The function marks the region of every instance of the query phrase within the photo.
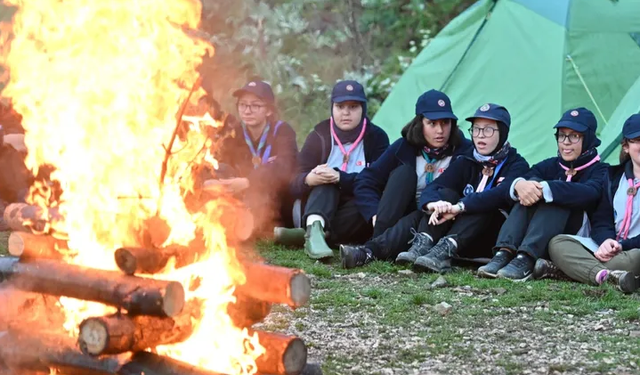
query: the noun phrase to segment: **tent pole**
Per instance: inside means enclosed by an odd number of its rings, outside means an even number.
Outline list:
[[[589,96],[596,109],[601,117],[605,123],[606,126],[608,126],[608,122],[601,110],[590,90],[587,85],[583,77],[580,72],[578,67],[574,60],[572,59],[571,55],[567,55],[567,59],[571,64],[574,70],[581,82],[585,90]]]
[[[487,13],[485,18],[473,37],[471,41],[462,55],[441,86],[439,91],[444,91],[450,80],[459,67],[473,45],[486,24],[498,1],[499,0],[492,0],[493,4]]]

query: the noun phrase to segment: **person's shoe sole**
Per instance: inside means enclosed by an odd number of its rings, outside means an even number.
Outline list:
[[[441,269],[436,266],[430,259],[426,259],[422,260],[419,258],[413,263],[413,267],[415,271],[420,272],[426,272],[441,273]]]
[[[400,253],[396,259],[395,262],[395,264],[403,266],[413,264],[417,258],[416,259],[412,259],[408,256],[403,256],[402,254],[404,253]]]
[[[496,274],[492,274],[486,271],[479,269],[478,270],[476,273],[478,277],[493,279],[496,279],[497,277],[497,272]]]
[[[633,293],[640,288],[640,278],[636,277],[633,272],[627,272],[624,276],[620,278],[618,286],[620,290],[624,293]]]
[[[502,279],[509,280],[515,282],[525,282],[531,279],[533,274],[533,272],[529,273],[528,275],[523,278],[519,279],[514,279],[507,277],[506,277],[498,272],[497,274],[497,278]]]

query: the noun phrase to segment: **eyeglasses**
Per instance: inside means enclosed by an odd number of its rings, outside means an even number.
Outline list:
[[[558,133],[557,132],[556,137],[558,143],[565,143],[566,139],[567,141],[568,139],[570,144],[575,144],[579,142],[582,138],[582,135],[577,133],[568,134],[562,133]]]
[[[252,104],[240,103],[238,103],[237,107],[240,112],[244,112],[249,108],[251,113],[257,112],[261,110],[266,105],[253,103]]]
[[[479,137],[482,133],[482,136],[489,138],[493,136],[498,130],[497,128],[488,127],[484,128],[475,127],[471,127],[469,130],[469,134],[470,133],[472,137]]]

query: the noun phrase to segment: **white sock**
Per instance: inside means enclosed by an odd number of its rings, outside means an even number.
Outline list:
[[[457,250],[457,241],[454,239],[450,237],[446,238],[454,245]]]
[[[322,216],[314,214],[308,216],[306,222],[306,226],[310,226],[311,225],[315,222],[318,221],[320,222],[322,227],[324,228],[325,226],[325,222]]]

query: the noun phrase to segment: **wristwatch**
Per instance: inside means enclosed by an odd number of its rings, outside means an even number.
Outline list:
[[[463,202],[461,201],[460,201],[455,205],[459,208],[460,212],[464,212],[465,210],[465,206]]]

